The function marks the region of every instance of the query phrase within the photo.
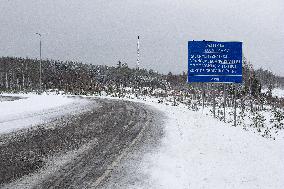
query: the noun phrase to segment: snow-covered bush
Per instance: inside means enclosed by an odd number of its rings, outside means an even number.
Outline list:
[[[270,124],[271,123],[274,125],[272,126],[278,129],[283,129],[284,127],[284,122],[283,124],[284,116],[284,112],[281,110],[277,108],[273,108],[272,111],[272,116],[270,120]]]
[[[261,132],[261,128],[262,130],[265,126],[265,120],[266,120],[264,116],[262,115],[260,111],[256,111],[252,112],[251,120],[252,120],[251,126],[257,129],[258,132]]]

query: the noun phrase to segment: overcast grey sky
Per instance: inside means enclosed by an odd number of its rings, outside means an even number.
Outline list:
[[[113,65],[119,60],[125,61],[133,68],[136,63],[136,45],[137,35],[141,36],[140,46],[141,60],[141,67],[157,70],[166,73],[170,71],[180,73],[187,70],[187,40],[243,41],[244,54],[252,63],[255,67],[263,67],[269,69],[278,74],[284,76],[284,0],[173,0],[0,0],[0,56],[38,57],[38,38],[34,32],[39,32],[43,34],[43,57],[51,59],[70,60],[82,61],[87,63]]]

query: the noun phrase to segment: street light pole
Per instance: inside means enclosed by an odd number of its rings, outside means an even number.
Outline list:
[[[42,56],[41,58],[42,54],[41,56],[42,52],[41,53],[42,46],[41,36],[43,36],[39,33],[36,33],[36,35],[39,35],[40,39],[40,71],[39,69],[40,72],[39,77],[39,81],[40,93],[42,90]]]

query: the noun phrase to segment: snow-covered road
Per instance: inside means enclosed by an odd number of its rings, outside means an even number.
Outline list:
[[[54,115],[48,110],[56,108],[54,106],[47,109],[31,112],[27,109],[23,108],[24,111],[19,111],[19,115],[25,115],[28,111],[32,122],[39,112],[43,111],[48,113],[49,122],[24,129],[20,122],[26,119],[19,118],[19,127],[15,128],[15,132],[7,132],[0,133],[0,188],[72,188],[96,188],[102,184],[109,176],[112,171],[123,157],[127,157],[128,153],[132,151],[132,146],[142,142],[140,139],[144,133],[150,133],[156,122],[154,112],[148,109],[146,105],[131,102],[103,99],[81,98],[80,102],[88,101],[86,108],[81,109],[73,114],[62,114],[68,109],[72,109],[72,103],[58,106],[58,111],[55,111],[57,116],[54,121],[49,114]],[[30,97],[31,105],[34,102],[36,97]],[[38,97],[46,101],[48,97],[43,96]],[[65,100],[63,96],[58,96],[58,99]],[[6,122],[12,122],[15,120],[6,120]],[[42,118],[41,113],[38,117]]]

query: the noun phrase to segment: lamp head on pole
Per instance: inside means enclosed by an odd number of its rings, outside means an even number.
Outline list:
[[[41,38],[41,34],[39,33],[35,33],[35,34],[40,36]]]

